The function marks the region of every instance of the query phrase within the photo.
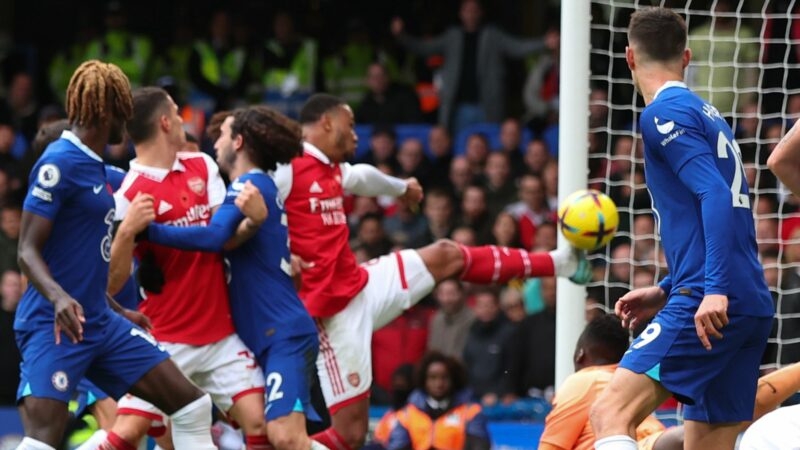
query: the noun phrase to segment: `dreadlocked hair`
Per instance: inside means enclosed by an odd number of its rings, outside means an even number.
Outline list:
[[[82,126],[95,126],[106,122],[113,117],[127,121],[132,115],[132,97],[130,84],[126,75],[116,65],[95,60],[90,60],[81,64],[73,74],[66,92],[66,107],[70,124]]]
[[[302,140],[302,132],[300,124],[269,107],[258,105],[234,112],[234,120],[231,127],[231,137],[241,135],[244,143],[244,148],[250,159],[256,166],[265,171],[275,170],[278,164],[288,163],[295,157],[300,155],[303,149]]]

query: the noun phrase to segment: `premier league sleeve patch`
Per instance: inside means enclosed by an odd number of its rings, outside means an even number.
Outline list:
[[[50,163],[40,166],[37,177],[37,181],[40,186],[46,188],[50,188],[55,186],[59,183],[60,179],[60,171],[58,167],[54,164],[48,164]]]

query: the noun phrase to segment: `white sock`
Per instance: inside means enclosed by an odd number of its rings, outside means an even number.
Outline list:
[[[212,403],[209,395],[206,394],[180,409],[170,416],[172,428],[172,432],[173,444],[176,449],[217,450],[212,441],[210,430],[211,426],[211,413]]]
[[[329,448],[322,444],[312,439],[311,442],[311,450],[329,450]]]
[[[16,448],[16,450],[54,450],[56,449],[40,441],[33,439],[29,437],[25,437]]]
[[[600,439],[595,441],[595,450],[637,450],[637,442],[629,436],[625,435],[616,435]]]
[[[572,248],[568,247],[550,251],[549,254],[553,260],[555,275],[561,277],[569,277],[573,275],[578,268],[578,260],[575,256]]]
[[[95,450],[106,440],[107,434],[107,430],[100,429],[95,432],[88,440],[74,450]]]

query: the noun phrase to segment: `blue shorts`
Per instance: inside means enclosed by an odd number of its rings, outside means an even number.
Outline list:
[[[307,420],[318,422],[322,420],[311,404],[311,389],[314,382],[316,370],[316,362],[319,346],[318,335],[314,333],[290,338],[272,344],[269,349],[258,356],[258,363],[263,370],[266,382],[265,393],[265,417],[268,422],[286,416],[293,412],[299,412],[305,414]]]
[[[117,400],[136,382],[150,370],[170,356],[149,334],[112,311],[95,323],[84,323],[84,340],[74,345],[63,333],[61,343],[56,345],[52,326],[31,330],[16,330],[16,337],[23,361],[21,365],[21,379],[17,394],[17,402],[28,396],[53,399],[69,403],[81,379],[86,378],[111,397]]]
[[[636,373],[644,373],[659,382],[679,400],[687,405],[684,411],[684,419],[710,423],[738,422],[752,420],[761,360],[773,322],[772,317],[759,317],[736,315],[729,315],[729,323],[721,331],[724,337],[720,340],[711,339],[712,350],[708,351],[702,345],[696,333],[694,315],[700,302],[698,298],[695,306],[690,307],[671,301],[656,316],[649,326],[632,343],[619,365]]]
[[[108,398],[108,395],[88,380],[84,378],[79,381],[76,391],[75,396],[76,405],[75,416],[80,417],[85,413],[87,408],[91,407],[95,402]]]

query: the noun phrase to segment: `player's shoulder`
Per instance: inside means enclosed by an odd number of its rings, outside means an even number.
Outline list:
[[[243,188],[245,183],[248,181],[255,185],[264,196],[276,192],[277,188],[275,181],[270,175],[262,171],[254,171],[243,174],[231,183],[231,189],[239,191]]]
[[[80,158],[81,154],[79,149],[71,142],[65,139],[58,139],[49,144],[37,161],[36,166],[40,166],[47,163],[63,165],[73,165],[79,163],[82,158]]]
[[[192,166],[197,165],[205,167],[208,172],[218,171],[218,167],[217,164],[211,156],[203,152],[191,152],[181,151],[176,154],[177,158],[182,164]]]

